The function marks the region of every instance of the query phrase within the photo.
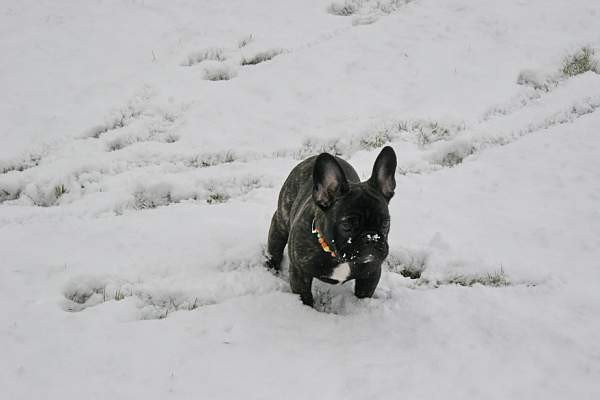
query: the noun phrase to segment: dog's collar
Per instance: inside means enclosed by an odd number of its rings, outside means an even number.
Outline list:
[[[315,223],[315,218],[313,218],[312,225],[311,229],[313,234],[316,234],[318,240],[324,252],[330,253],[332,257],[336,258],[337,256],[336,254],[326,240],[324,236],[318,228],[316,228]]]

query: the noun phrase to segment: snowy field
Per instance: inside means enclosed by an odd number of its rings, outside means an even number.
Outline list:
[[[266,0],[262,1],[156,0],[0,0],[0,398],[10,399],[600,399],[600,2],[596,0]],[[325,151],[343,156],[367,179],[380,147],[391,144],[398,154],[397,189],[391,204],[390,254],[374,299],[356,300],[350,283],[338,286],[314,284],[315,310],[302,305],[283,276],[274,276],[263,267],[263,251],[279,188],[292,167],[305,157]]]

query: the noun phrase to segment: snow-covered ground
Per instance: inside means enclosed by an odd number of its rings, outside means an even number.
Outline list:
[[[412,0],[270,0],[266,1],[118,0],[2,0],[0,7],[0,389],[2,399],[440,399],[598,399],[600,388],[600,66],[572,75],[563,71],[567,61],[588,51],[590,65],[600,61],[600,3],[596,0]],[[391,253],[374,299],[356,300],[350,283],[340,286],[315,284],[316,310],[303,306],[286,281],[264,270],[262,254],[279,187],[293,166],[306,156],[329,150],[348,159],[365,179],[380,148],[391,143],[398,155],[397,191],[392,203]]]

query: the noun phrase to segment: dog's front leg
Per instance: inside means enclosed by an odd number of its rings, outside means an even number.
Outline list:
[[[368,298],[372,297],[380,279],[381,273],[381,265],[380,265],[372,271],[366,278],[360,279],[355,279],[355,296],[359,298]]]
[[[299,294],[301,299],[304,304],[313,307],[314,301],[311,290],[312,286],[312,282],[313,278],[305,274],[296,266],[292,264],[289,271],[290,277],[290,284],[292,292],[296,294]]]

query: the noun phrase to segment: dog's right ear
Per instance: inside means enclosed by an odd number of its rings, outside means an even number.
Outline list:
[[[396,155],[392,147],[387,146],[382,149],[375,162],[373,169],[372,175],[368,182],[373,187],[383,195],[388,203],[393,196],[396,185],[395,177],[395,173],[397,165],[397,160]]]
[[[330,207],[338,196],[342,195],[350,189],[345,175],[339,164],[331,154],[323,153],[317,157],[313,171],[313,191],[312,196],[314,201],[320,208],[324,210]]]

